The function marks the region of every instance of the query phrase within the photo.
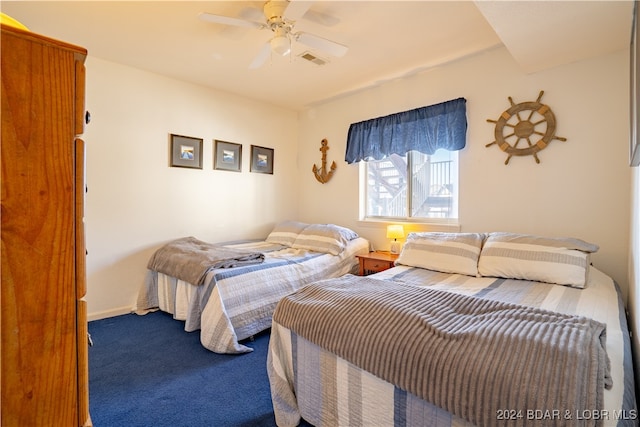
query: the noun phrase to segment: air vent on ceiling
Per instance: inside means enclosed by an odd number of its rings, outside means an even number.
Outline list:
[[[328,62],[327,61],[323,59],[316,56],[309,52],[305,52],[301,54],[300,53],[299,57],[312,63],[318,65],[324,65]]]

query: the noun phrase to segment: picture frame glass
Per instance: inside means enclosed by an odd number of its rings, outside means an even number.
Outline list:
[[[251,164],[250,171],[257,173],[273,174],[274,154],[274,149],[252,145],[251,148]]]
[[[230,142],[218,140],[214,140],[214,169],[230,171],[241,172],[242,168],[242,145]]]
[[[170,161],[170,167],[176,167],[202,169],[202,155],[203,139],[179,135],[170,134],[170,144],[171,148]]]

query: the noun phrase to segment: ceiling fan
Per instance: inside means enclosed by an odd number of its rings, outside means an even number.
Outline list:
[[[264,4],[263,11],[266,22],[259,22],[203,12],[199,16],[201,20],[220,24],[270,30],[274,35],[261,49],[250,65],[250,69],[260,68],[266,61],[272,52],[279,55],[285,56],[290,53],[292,40],[313,48],[317,49],[337,57],[343,56],[348,51],[348,47],[336,42],[311,34],[303,32],[293,32],[293,28],[297,20],[303,16],[310,8],[312,2],[306,1],[283,1],[271,0]]]

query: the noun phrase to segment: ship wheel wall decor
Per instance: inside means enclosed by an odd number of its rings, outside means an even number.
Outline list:
[[[327,139],[326,138],[321,141],[321,148],[318,150],[322,152],[321,161],[321,167],[317,167],[314,163],[312,170],[317,181],[323,184],[328,182],[332,178],[333,174],[337,167],[335,161],[333,161],[328,172],[327,167],[327,152],[329,148]]]
[[[507,165],[512,156],[521,156],[532,155],[537,163],[540,163],[537,153],[547,147],[552,140],[566,141],[566,138],[555,136],[556,120],[554,113],[549,106],[540,102],[545,91],[541,91],[536,101],[515,104],[510,96],[509,99],[511,107],[502,113],[498,120],[487,119],[488,122],[495,124],[495,140],[485,146],[488,147],[497,144],[502,151],[508,154],[505,165]]]

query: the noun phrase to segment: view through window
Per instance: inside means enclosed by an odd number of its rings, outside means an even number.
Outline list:
[[[457,163],[458,157],[457,152],[439,149],[432,156],[411,150],[405,157],[393,154],[381,160],[366,162],[366,199],[365,217],[370,218],[419,219],[457,219],[457,185],[458,170]]]

